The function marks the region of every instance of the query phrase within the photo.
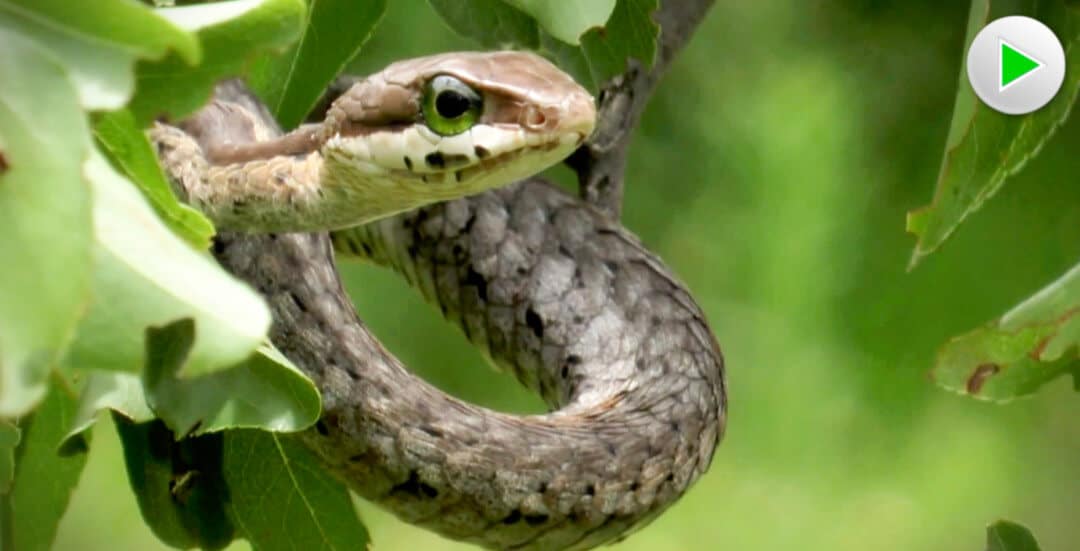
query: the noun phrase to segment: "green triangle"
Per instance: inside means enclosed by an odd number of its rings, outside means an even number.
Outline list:
[[[1001,40],[1000,44],[1001,52],[1000,56],[1001,72],[1001,88],[1005,88],[1010,84],[1039,68],[1042,65],[1037,61],[1015,49],[1015,48]]]

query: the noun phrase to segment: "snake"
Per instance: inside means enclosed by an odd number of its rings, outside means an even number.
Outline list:
[[[397,62],[356,82],[330,102],[323,119],[282,135],[265,105],[236,81],[220,84],[211,103],[179,124],[156,123],[148,132],[176,194],[211,217],[219,231],[212,250],[224,267],[259,290],[274,312],[270,340],[318,386],[324,400],[320,420],[299,436],[328,470],[361,496],[406,521],[454,539],[493,549],[587,549],[620,540],[666,511],[708,468],[726,427],[727,389],[723,356],[701,309],[669,268],[625,227],[600,210],[534,174],[566,158],[588,139],[597,121],[591,94],[545,58],[525,51],[447,53]],[[498,412],[453,398],[417,376],[382,346],[359,317],[337,274],[335,253],[388,267],[400,274],[467,337],[497,369],[507,371],[546,402],[548,413],[521,416]]]

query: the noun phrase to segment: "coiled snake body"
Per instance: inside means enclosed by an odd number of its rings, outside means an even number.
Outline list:
[[[591,97],[553,65],[530,53],[446,54],[399,63],[358,83],[332,104],[324,121],[276,139],[273,122],[261,104],[235,86],[220,87],[215,102],[178,127],[159,125],[151,132],[164,167],[181,195],[208,213],[223,230],[261,235],[223,234],[214,249],[221,263],[265,294],[276,318],[271,339],[315,381],[324,398],[324,416],[304,440],[353,490],[409,521],[453,538],[504,549],[585,549],[616,539],[659,514],[706,470],[725,425],[726,399],[722,357],[700,309],[668,269],[629,232],[583,202],[536,178],[508,185],[564,158],[588,136],[596,117]],[[546,400],[551,414],[514,417],[458,401],[414,376],[376,340],[358,319],[334,269],[331,245],[340,253],[364,257],[397,270],[493,360]],[[267,234],[263,232],[323,231],[352,227],[332,234]]]

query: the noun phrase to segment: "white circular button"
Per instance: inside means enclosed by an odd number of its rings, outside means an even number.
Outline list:
[[[1046,105],[1056,94],[1063,84],[1065,72],[1065,55],[1061,43],[1049,28],[1037,20],[1022,16],[1009,16],[995,20],[979,31],[969,49],[967,59],[967,71],[970,83],[980,99],[990,107],[1002,113],[1017,115],[1030,113]]]

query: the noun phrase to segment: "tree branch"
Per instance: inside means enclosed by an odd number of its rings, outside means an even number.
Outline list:
[[[615,220],[619,219],[622,204],[627,154],[633,131],[637,127],[641,114],[657,84],[672,61],[685,44],[715,0],[663,0],[654,18],[660,27],[658,54],[652,67],[646,71],[639,60],[628,60],[628,71],[602,84],[600,92],[597,128],[586,144],[565,161],[578,175],[580,193],[585,200]]]

